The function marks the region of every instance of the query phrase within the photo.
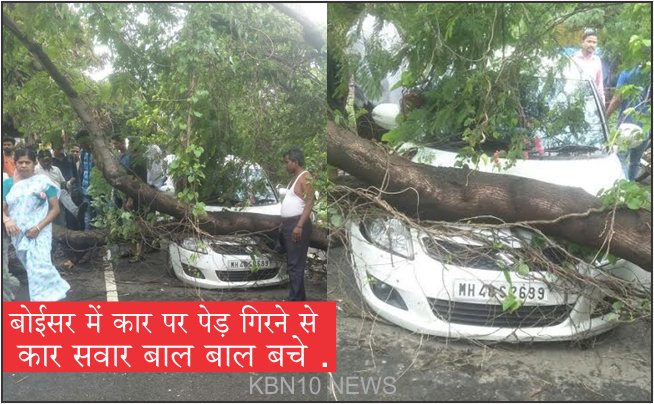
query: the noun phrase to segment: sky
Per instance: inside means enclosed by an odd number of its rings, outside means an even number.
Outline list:
[[[312,22],[320,27],[325,27],[327,23],[327,3],[284,3],[288,6],[294,8],[304,15],[308,17]]]
[[[284,3],[284,4],[306,16],[309,20],[321,28],[326,29],[327,21],[327,3]],[[111,63],[107,63],[103,69],[89,72],[89,76],[95,81],[101,80],[107,77],[113,71]],[[110,49],[105,46],[96,46],[95,53],[98,54],[108,53]],[[147,20],[146,16],[139,16],[138,19],[142,19]]]

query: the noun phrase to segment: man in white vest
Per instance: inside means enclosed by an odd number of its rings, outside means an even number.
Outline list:
[[[284,154],[284,163],[287,170],[293,177],[289,184],[286,194],[282,202],[281,211],[282,222],[281,234],[287,256],[287,265],[290,281],[290,288],[288,301],[306,301],[306,295],[304,285],[304,275],[309,244],[312,228],[310,216],[314,203],[314,193],[311,175],[304,168],[304,157],[301,151],[297,149],[291,149]]]

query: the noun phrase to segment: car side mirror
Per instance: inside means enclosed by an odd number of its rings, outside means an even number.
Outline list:
[[[280,200],[282,200],[284,199],[286,195],[287,189],[280,184],[279,183],[276,187]]]

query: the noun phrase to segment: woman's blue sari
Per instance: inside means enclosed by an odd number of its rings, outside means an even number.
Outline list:
[[[54,187],[59,195],[59,188],[49,179],[42,175],[33,175],[32,177],[18,181],[11,188],[6,197],[9,215],[21,231],[17,236],[12,236],[12,242],[15,248],[17,256],[27,271],[29,283],[29,293],[32,301],[56,301],[64,299],[70,286],[60,275],[57,270],[52,264],[51,258],[52,236],[52,224],[43,227],[36,238],[30,239],[25,236],[25,232],[36,226],[47,216],[49,209],[48,200],[38,197],[50,187]]]

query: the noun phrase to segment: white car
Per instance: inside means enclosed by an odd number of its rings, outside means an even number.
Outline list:
[[[169,263],[178,279],[189,285],[207,289],[246,288],[280,285],[289,281],[285,262],[275,258],[275,254],[271,253],[275,246],[274,240],[255,239],[259,236],[237,238],[223,237],[209,241],[192,237],[184,239],[181,244],[171,243],[169,247]],[[224,210],[255,213],[280,217],[281,202],[264,171],[258,164],[249,163],[241,164],[239,159],[229,157],[227,163],[235,163],[235,170],[241,170],[236,176],[242,180],[241,185],[231,196],[219,195],[228,206],[221,206],[219,202],[207,203],[205,210],[209,212],[218,212]],[[162,191],[175,193],[172,181],[168,181]],[[269,250],[263,251],[261,245],[265,245]]]
[[[348,223],[351,260],[357,282],[366,303],[384,319],[416,332],[444,337],[516,342],[584,339],[611,329],[616,323],[608,320],[609,311],[596,305],[603,297],[598,290],[588,289],[582,294],[569,293],[558,287],[559,282],[553,274],[539,269],[536,262],[526,262],[532,272],[523,276],[511,270],[509,283],[504,270],[516,264],[515,253],[535,235],[529,231],[516,229],[476,233],[468,227],[469,235],[449,235],[433,238],[416,228],[408,228],[397,219],[384,217],[354,219]],[[594,86],[587,80],[558,79],[561,84],[548,103],[565,102],[571,91],[581,91],[585,98],[584,124],[580,133],[573,136],[570,127],[564,128],[559,136],[542,136],[542,156],[538,151],[501,173],[541,180],[555,184],[580,187],[594,196],[602,188],[609,189],[616,180],[625,178],[615,151],[606,149],[607,129]],[[456,149],[446,150],[405,144],[400,151],[408,153],[412,161],[436,166],[451,167],[456,164]],[[650,289],[651,275],[630,262],[620,260],[614,265],[602,265],[602,270]],[[394,117],[383,116],[386,111],[398,112],[397,106],[382,105],[372,113],[383,127],[394,121]],[[521,302],[521,307],[512,312],[503,310],[502,299],[510,289]],[[475,240],[475,235],[494,237],[501,246],[497,251],[490,251]],[[576,271],[594,276],[602,276],[596,267],[578,265]],[[488,164],[480,163],[478,170],[492,172],[492,157]],[[555,263],[559,258],[553,250],[547,257]]]

